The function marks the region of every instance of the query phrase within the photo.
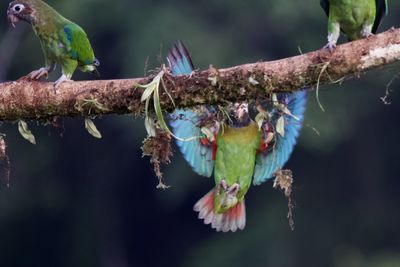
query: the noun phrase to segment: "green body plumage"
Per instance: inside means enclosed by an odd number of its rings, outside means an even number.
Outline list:
[[[10,3],[8,11],[10,21],[15,22],[19,20],[24,20],[31,24],[34,31],[40,40],[45,59],[45,67],[42,71],[46,70],[49,72],[53,70],[56,64],[61,65],[63,75],[60,82],[71,78],[76,68],[80,68],[83,72],[94,72],[99,64],[94,55],[93,50],[86,34],[82,28],[76,24],[66,19],[46,3],[40,0],[17,0]],[[48,73],[34,73],[32,78],[40,78]]]
[[[328,16],[328,42],[327,46],[330,50],[335,47],[341,31],[343,31],[347,36],[349,40],[354,40],[367,37],[376,32],[382,18],[387,13],[387,0],[321,0],[320,2],[321,6],[325,11]]]
[[[245,196],[251,184],[258,185],[274,177],[276,172],[282,168],[289,158],[292,152],[299,134],[303,120],[307,96],[306,92],[297,92],[293,94],[280,93],[271,97],[271,102],[265,103],[265,107],[259,106],[269,115],[265,119],[256,123],[251,119],[249,112],[249,104],[245,102],[231,103],[224,109],[227,116],[226,120],[221,121],[221,108],[206,106],[185,110],[181,109],[175,110],[171,117],[170,123],[177,138],[177,144],[184,157],[196,173],[203,176],[210,177],[214,176],[215,185],[209,192],[196,202],[193,208],[198,213],[198,217],[217,231],[227,232],[245,228],[246,222]],[[170,50],[167,58],[173,75],[191,74],[194,69],[189,53],[182,42],[178,42]],[[283,129],[275,130],[282,121]]]
[[[375,0],[329,0],[330,4],[328,24],[328,33],[330,34],[335,31],[335,25],[339,24],[341,29],[347,36],[351,40],[359,39],[362,38],[362,30],[364,26],[371,26],[371,28],[374,23],[376,14],[376,9]]]
[[[250,186],[252,181],[255,166],[257,149],[260,147],[261,135],[257,125],[253,122],[248,126],[239,128],[225,127],[224,130],[219,133],[217,139],[217,146],[218,148],[216,153],[214,174],[215,180],[215,184],[219,185],[224,179],[228,187],[236,183],[239,184],[239,191],[236,196],[236,202],[226,203],[230,205],[223,205],[224,194],[216,194],[214,205],[215,205],[215,213],[223,213],[233,206],[242,201]]]

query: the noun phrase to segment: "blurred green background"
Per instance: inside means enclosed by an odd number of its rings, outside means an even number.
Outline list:
[[[156,190],[157,182],[147,158],[142,158],[140,148],[145,135],[143,121],[127,116],[108,116],[95,121],[103,136],[102,140],[93,139],[85,130],[83,119],[62,119],[58,128],[29,123],[39,143],[34,147],[20,137],[15,124],[2,124],[1,131],[5,133],[12,165],[10,189],[0,188],[0,266],[95,266],[114,267],[137,266],[255,266],[290,267],[294,266],[357,267],[400,267],[400,181],[399,118],[400,108],[399,81],[395,80],[391,86],[390,105],[384,105],[380,99],[385,93],[386,84],[398,73],[399,64],[375,71],[339,85],[324,86],[320,98],[326,110],[322,112],[316,104],[315,93],[311,93],[301,139],[287,167],[295,171],[295,232],[289,229],[287,218],[287,202],[282,193],[272,188],[272,181],[250,189],[247,198],[248,225],[244,231],[226,234],[216,233],[208,226],[203,225],[192,210],[192,205],[212,187],[214,181],[195,175],[177,152],[172,163],[165,170],[166,181],[173,187],[165,191]],[[50,4],[65,16],[81,25],[86,31],[102,64],[100,70],[103,79],[137,77],[143,76],[146,71],[159,66],[171,44],[179,38],[187,44],[197,68],[206,68],[211,64],[217,67],[225,67],[262,60],[274,60],[321,48],[326,43],[326,18],[317,0],[262,1],[224,0],[191,1],[177,0],[120,1],[92,0],[51,0]],[[3,17],[0,21],[0,81],[14,80],[43,65],[43,58],[39,43],[28,25],[20,22],[13,31],[7,24],[5,12],[9,1],[1,0],[0,7]],[[390,1],[390,12],[381,25],[380,32],[400,24],[400,1]],[[77,73],[74,79],[94,79],[91,75]],[[320,132],[320,136],[314,134],[313,126]],[[59,72],[50,79],[57,79]]]

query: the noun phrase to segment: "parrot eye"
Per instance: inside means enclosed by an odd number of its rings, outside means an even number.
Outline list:
[[[12,8],[15,12],[19,13],[25,9],[25,6],[22,4],[17,4]]]

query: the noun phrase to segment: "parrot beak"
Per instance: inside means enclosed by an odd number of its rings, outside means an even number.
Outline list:
[[[248,104],[246,103],[240,103],[236,108],[236,116],[238,120],[242,120],[245,116],[246,115],[248,114]]]
[[[15,24],[21,20],[16,16],[9,11],[11,10],[8,10],[7,13],[8,20],[11,26],[15,28]]]

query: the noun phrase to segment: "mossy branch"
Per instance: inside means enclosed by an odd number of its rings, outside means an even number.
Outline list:
[[[216,69],[211,67],[207,70],[194,72],[190,75],[174,77],[170,73],[166,72],[163,77],[163,84],[166,88],[160,96],[161,108],[166,111],[174,109],[173,103],[166,92],[170,92],[177,107],[189,107],[201,104],[223,104],[227,102],[251,99],[266,96],[273,92],[291,92],[307,88],[314,88],[318,85],[359,76],[363,72],[381,67],[400,60],[400,29],[392,29],[384,33],[365,39],[338,46],[333,54],[323,49],[297,56],[269,62],[260,62],[242,65],[224,69]],[[108,114],[125,114],[129,113],[140,114],[145,111],[145,104],[141,101],[143,90],[138,84],[148,84],[156,75],[152,75],[143,78],[119,80],[105,80],[74,82],[62,84],[56,93],[52,83],[30,81],[22,79],[12,82],[0,83],[0,121],[14,121],[18,119],[29,120],[46,120],[56,117],[66,116],[71,117]]]

